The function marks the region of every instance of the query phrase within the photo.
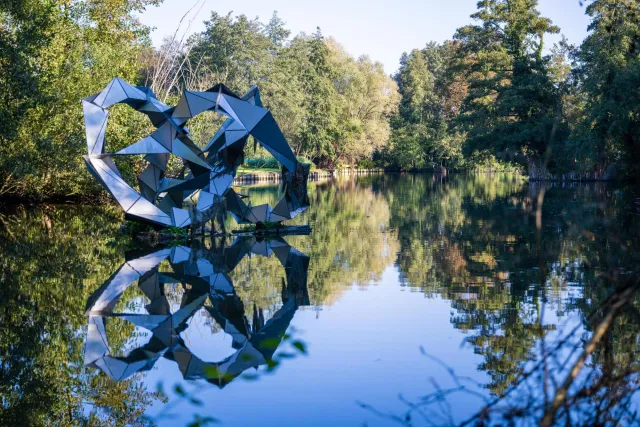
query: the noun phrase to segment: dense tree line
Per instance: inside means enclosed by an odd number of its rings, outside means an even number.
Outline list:
[[[205,22],[205,30],[184,40],[174,37],[157,50],[150,45],[147,29],[134,16],[159,0],[103,0],[73,1],[29,0],[22,2],[3,2],[0,9],[0,193],[38,198],[76,195],[96,188],[84,169],[82,155],[86,151],[80,99],[101,90],[115,75],[135,84],[150,86],[159,98],[169,104],[175,103],[184,89],[205,90],[221,81],[241,95],[255,83],[261,88],[263,101],[273,112],[296,153],[324,167],[355,165],[387,144],[390,133],[389,118],[396,112],[399,99],[394,81],[385,73],[381,64],[366,57],[352,58],[337,41],[323,36],[319,29],[313,34],[300,34],[293,37],[276,14],[266,23],[243,16],[212,14]],[[107,150],[116,150],[149,133],[151,125],[128,107],[116,106],[111,109],[107,132]],[[211,113],[194,120],[189,124],[196,140],[205,144],[222,120]],[[141,167],[139,159],[124,167],[125,178]],[[254,155],[260,157],[266,154],[258,150]]]
[[[608,178],[636,178],[640,143],[640,102],[636,88],[640,78],[640,4],[634,0],[591,0],[586,2],[586,12],[592,19],[587,37],[581,46],[570,46],[564,38],[549,50],[545,50],[545,35],[560,33],[560,29],[539,13],[536,0],[480,0],[472,17],[474,23],[457,29],[452,40],[439,44],[432,43],[403,55],[400,68],[394,76],[402,97],[398,116],[392,120],[393,132],[386,159],[396,167],[507,168],[527,169],[531,178],[559,177],[561,173],[569,177]]]
[[[354,60],[335,39],[324,37],[319,29],[312,35],[300,34],[292,38],[276,12],[266,24],[242,15],[234,18],[231,14],[223,16],[213,13],[205,23],[205,31],[191,37],[179,52],[177,60],[181,65],[168,74],[170,82],[176,82],[175,87],[165,88],[170,95],[178,95],[174,88],[196,88],[205,90],[218,82],[224,82],[239,93],[243,93],[255,84],[259,85],[264,104],[272,110],[296,154],[312,159],[321,166],[332,167],[357,164],[359,160],[371,157],[375,151],[386,145],[390,134],[389,117],[395,113],[399,99],[393,80],[385,74],[382,65],[365,56]],[[214,121],[209,120],[200,129],[204,135],[214,135]],[[166,53],[160,50],[159,57],[165,57]]]
[[[269,21],[214,13],[205,20],[205,30],[186,38],[172,37],[158,49],[152,48],[147,29],[136,18],[136,14],[162,0],[97,0],[75,1],[27,0],[3,2],[0,6],[0,193],[38,198],[71,196],[97,189],[85,171],[80,157],[85,152],[80,99],[102,89],[114,75],[152,88],[161,100],[172,104],[184,89],[204,90],[222,81],[240,94],[256,83],[260,86],[265,104],[272,110],[296,153],[325,168],[374,166],[398,169],[520,169],[535,178],[558,176],[601,178],[640,176],[637,167],[640,156],[640,106],[637,89],[640,78],[640,7],[636,0],[588,0],[584,11],[592,18],[588,35],[580,47],[569,45],[565,39],[553,46],[545,46],[545,36],[562,31],[538,11],[536,0],[481,0],[470,24],[458,29],[450,41],[429,44],[401,55],[399,70],[390,78],[380,64],[367,57],[352,58],[337,41],[320,33],[293,35],[275,12]],[[150,124],[130,109],[115,107],[110,116],[107,145],[114,150],[148,133]],[[195,139],[204,144],[222,119],[205,114],[189,123]],[[125,167],[125,176],[141,167],[135,162]],[[251,157],[266,157],[259,149]]]

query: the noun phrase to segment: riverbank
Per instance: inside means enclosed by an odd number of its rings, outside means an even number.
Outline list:
[[[309,182],[322,182],[342,177],[376,175],[386,174],[391,175],[399,174],[432,175],[444,178],[453,175],[497,175],[506,174],[513,175],[533,183],[586,183],[591,182],[614,183],[622,183],[626,181],[596,174],[581,174],[573,173],[557,175],[532,175],[516,171],[493,170],[488,169],[465,171],[450,171],[444,168],[425,170],[394,170],[378,168],[368,169],[350,169],[317,169],[310,171]],[[97,186],[84,193],[77,193],[70,195],[50,195],[43,197],[39,195],[28,195],[30,196],[8,194],[0,195],[0,205],[13,205],[18,204],[35,205],[41,203],[68,204],[111,204],[113,200],[108,193]],[[279,169],[271,168],[254,169],[240,168],[232,185],[271,185],[279,183],[281,178]]]
[[[256,182],[279,182],[281,178],[279,170],[273,169],[240,169],[234,181],[234,184],[244,184]],[[383,169],[317,169],[311,171],[309,175],[309,181],[317,181],[328,180],[338,176],[355,175],[369,175],[386,173]]]

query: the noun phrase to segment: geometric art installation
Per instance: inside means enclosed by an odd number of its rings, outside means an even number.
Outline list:
[[[308,208],[309,202],[306,186],[310,166],[298,161],[272,115],[261,103],[259,89],[254,86],[241,98],[221,83],[204,92],[184,91],[176,106],[170,107],[158,100],[148,87],[133,86],[115,77],[104,90],[82,100],[88,152],[83,157],[88,170],[122,207],[127,218],[148,223],[158,228],[194,226],[211,218],[213,204],[219,204],[241,224],[279,223],[294,217]],[[284,197],[273,207],[268,204],[253,206],[231,188],[238,169],[244,161],[244,152],[250,135],[281,163],[281,181]],[[146,115],[156,129],[151,134],[119,151],[110,153],[104,151],[109,107],[120,103],[125,104]],[[224,115],[228,118],[202,150],[191,140],[187,121],[205,111],[214,111]],[[137,178],[139,192],[124,181],[114,162],[114,156],[144,155],[147,165]],[[181,158],[183,168],[177,177],[166,176],[168,162],[171,155]]]
[[[299,252],[280,237],[259,241],[252,237],[239,237],[229,246],[222,245],[210,248],[177,246],[130,258],[89,298],[87,304],[88,330],[85,347],[84,364],[100,370],[115,380],[124,380],[137,372],[148,371],[161,357],[175,362],[185,379],[204,379],[220,387],[224,386],[244,371],[270,362],[298,308],[309,304],[307,281],[309,257]],[[254,306],[248,313],[236,292],[229,274],[244,257],[251,254],[265,256],[275,255],[284,268],[281,296],[282,305],[266,320],[264,310]],[[233,354],[218,361],[205,361],[192,352],[182,336],[194,314],[200,310],[212,319],[231,340]],[[114,319],[128,322],[146,332],[133,334],[149,339],[140,341],[125,355],[112,354],[107,337],[107,324]],[[116,311],[119,301],[127,289],[136,283],[147,304],[136,303],[137,310],[125,312]],[[179,308],[169,301],[181,298]],[[179,289],[183,291],[180,298]]]

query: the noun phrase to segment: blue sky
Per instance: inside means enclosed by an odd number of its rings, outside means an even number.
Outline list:
[[[471,22],[469,15],[476,10],[476,0],[326,0],[320,1],[298,0],[205,0],[204,5],[190,27],[190,32],[201,31],[205,26],[201,23],[214,11],[223,14],[233,11],[234,15],[244,14],[251,18],[258,16],[263,21],[268,21],[275,9],[294,35],[300,32],[313,33],[318,25],[325,36],[333,36],[354,56],[367,55],[384,64],[386,72],[391,73],[397,69],[400,56],[403,52],[422,47],[429,41],[444,41],[452,36],[456,28]],[[539,6],[543,15],[549,17],[560,27],[571,43],[579,44],[585,36],[589,20],[578,0],[539,0]],[[195,4],[198,0],[165,0],[161,6],[147,9],[140,17],[143,23],[156,28],[152,34],[154,44],[159,45],[163,38],[173,34],[184,11]],[[560,37],[553,37],[547,42],[549,46]]]

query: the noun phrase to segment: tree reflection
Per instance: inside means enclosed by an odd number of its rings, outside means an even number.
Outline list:
[[[478,389],[485,410],[470,422],[560,421],[577,424],[604,423],[631,416],[632,398],[638,387],[638,349],[640,316],[636,294],[640,251],[638,210],[632,192],[603,185],[541,186],[506,175],[449,176],[385,175],[313,185],[308,189],[312,207],[300,221],[309,222],[314,230],[310,236],[286,238],[289,244],[309,256],[307,275],[308,305],[318,311],[337,300],[349,286],[373,286],[390,267],[396,266],[402,286],[451,302],[451,324],[466,335],[464,346],[482,356],[478,368],[489,377]],[[149,405],[165,396],[143,388],[143,372],[118,382],[97,371],[83,368],[86,319],[83,312],[87,298],[121,266],[125,251],[135,249],[129,237],[120,233],[121,213],[108,207],[79,207],[57,206],[0,213],[0,257],[2,288],[0,299],[0,399],[0,424],[77,425],[146,424],[143,414]],[[233,304],[217,309],[212,301],[204,303],[196,315],[214,333],[225,331],[217,316],[229,319],[241,312],[245,320],[234,325],[254,335],[283,307],[283,266],[276,257],[245,257],[226,273],[234,286]],[[111,318],[105,328],[113,357],[126,357],[139,346],[138,330],[128,321]],[[115,312],[136,313],[147,304],[143,290],[131,286],[114,307]],[[167,304],[177,307],[197,296],[199,286],[195,283],[165,289]],[[257,204],[277,198],[275,185],[245,189]],[[174,274],[166,263],[159,266],[158,274]],[[399,419],[406,424],[419,424],[417,418]],[[212,247],[209,241],[207,250],[213,254],[223,246]],[[583,366],[575,365],[585,353]]]
[[[309,222],[313,228],[311,235],[304,238],[290,238],[291,243],[310,256],[309,281],[309,290],[312,306],[328,305],[337,300],[345,289],[353,284],[360,286],[367,286],[380,278],[384,270],[395,261],[398,245],[395,232],[389,228],[391,213],[389,205],[383,196],[376,191],[371,182],[364,180],[346,179],[334,182],[314,185],[309,190],[309,194],[311,206],[304,218],[297,218],[298,221]],[[262,280],[263,275],[273,278],[273,273],[261,269],[260,274],[243,275],[245,281],[239,288],[251,289],[258,293],[268,294],[266,289],[262,289],[267,281]],[[266,186],[248,190],[255,203],[266,203],[276,198],[277,186]],[[262,263],[263,268],[277,268],[276,263],[269,267]]]
[[[149,423],[142,415],[152,402],[166,399],[162,393],[147,390],[142,384],[140,372],[118,383],[99,371],[83,369],[86,323],[84,308],[87,298],[121,265],[124,252],[136,248],[129,236],[121,233],[122,217],[118,210],[107,207],[44,206],[39,208],[20,207],[0,213],[0,257],[2,288],[0,314],[0,357],[2,361],[0,423],[10,425],[114,425],[144,425]],[[312,186],[311,196],[313,208],[309,216],[315,230],[311,237],[292,239],[292,243],[312,258],[308,279],[310,303],[318,307],[336,300],[344,289],[353,283],[366,287],[395,259],[396,241],[392,233],[385,234],[390,214],[384,199],[367,185],[353,181],[332,185]],[[261,322],[260,312],[266,321],[277,312],[282,286],[282,268],[276,258],[243,258],[230,277],[235,283],[239,303],[244,307],[250,324]],[[132,323],[113,321],[106,328],[110,349],[115,356],[126,356],[132,349],[132,339],[137,333]],[[114,308],[132,312],[136,310],[141,293],[131,287]],[[170,302],[179,303],[185,294],[168,289],[167,297]],[[220,328],[216,321],[209,321],[211,329]],[[274,190],[267,188],[264,197],[271,197]]]
[[[119,261],[121,251],[128,243],[117,233],[120,217],[116,210],[108,208],[75,208],[65,207],[45,207],[27,210],[22,208],[10,213],[3,212],[0,242],[0,258],[2,291],[0,301],[0,357],[2,364],[0,375],[0,425],[146,425],[141,416],[150,401],[158,396],[143,389],[133,381],[118,383],[101,381],[95,374],[86,373],[82,367],[84,336],[78,332],[84,329],[85,318],[80,310],[96,278],[110,274]]]
[[[473,421],[528,419],[550,424],[561,420],[582,425],[617,420],[624,414],[630,416],[631,398],[637,389],[638,321],[635,292],[640,254],[638,243],[639,220],[631,193],[600,185],[585,185],[566,188],[523,183],[506,176],[490,177],[480,175],[470,179],[455,177],[439,180],[384,178],[383,192],[391,204],[391,223],[397,228],[400,247],[398,261],[406,286],[416,287],[431,296],[439,295],[451,301],[453,326],[468,333],[466,341],[485,360],[477,367],[490,376],[491,381],[484,385],[495,398]],[[556,330],[569,313],[578,315],[583,323],[569,332]],[[577,358],[583,345],[586,349],[585,370]],[[431,396],[426,401],[431,402],[443,398]],[[406,420],[412,425],[421,423]]]

